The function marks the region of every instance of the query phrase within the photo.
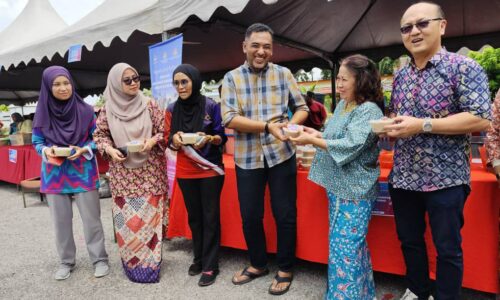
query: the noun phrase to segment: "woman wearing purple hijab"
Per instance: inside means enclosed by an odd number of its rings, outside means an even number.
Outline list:
[[[32,142],[38,154],[42,156],[41,173],[41,186],[40,191],[46,195],[54,224],[57,250],[60,258],[60,265],[55,275],[56,280],[68,279],[75,266],[75,255],[76,249],[73,236],[72,223],[73,215],[71,197],[73,195],[83,222],[84,234],[88,252],[95,269],[94,277],[103,277],[109,273],[108,256],[105,250],[103,229],[100,217],[100,205],[98,192],[99,178],[94,151],[96,147],[92,137],[96,124],[92,107],[84,102],[80,96],[76,94],[72,78],[67,69],[57,66],[52,66],[43,71],[40,93],[33,124]],[[57,147],[71,147],[71,156],[66,156],[58,151]]]

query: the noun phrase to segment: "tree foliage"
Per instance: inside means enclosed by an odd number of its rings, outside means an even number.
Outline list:
[[[311,81],[312,77],[309,73],[303,70],[300,70],[294,75],[297,82],[304,82]]]
[[[395,61],[393,60],[389,57],[384,57],[378,64],[378,68],[381,75],[391,75],[393,74]]]
[[[496,92],[500,87],[500,48],[495,49],[491,47],[485,47],[482,52],[474,51],[469,51],[468,56],[478,62],[483,68],[487,74],[489,81],[489,87],[491,94],[492,99]]]
[[[322,69],[321,72],[321,76],[322,80],[328,80],[332,78],[332,73],[330,69]]]

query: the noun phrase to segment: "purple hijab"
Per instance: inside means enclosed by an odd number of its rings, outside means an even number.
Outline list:
[[[52,66],[45,69],[43,73],[40,93],[33,124],[33,128],[40,128],[45,138],[49,144],[60,146],[79,145],[87,139],[89,127],[94,117],[93,107],[85,103],[82,99],[75,91],[75,86],[69,71],[63,67],[57,66]],[[72,96],[66,101],[57,100],[52,93],[52,87],[53,81],[59,76],[63,76],[69,79],[72,86]]]

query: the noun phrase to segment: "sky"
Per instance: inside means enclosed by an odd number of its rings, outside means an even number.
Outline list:
[[[104,0],[49,0],[52,5],[65,22],[69,25],[73,24],[91,11],[100,4],[104,2]],[[21,12],[29,0],[0,0],[0,31],[6,28]],[[39,0],[31,0],[34,1],[41,1]]]

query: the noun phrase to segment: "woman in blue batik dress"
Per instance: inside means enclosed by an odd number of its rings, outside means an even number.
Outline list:
[[[366,236],[372,208],[378,193],[378,179],[380,171],[377,161],[379,153],[378,138],[371,130],[369,120],[381,119],[383,114],[379,106],[383,98],[379,73],[374,62],[361,55],[353,55],[342,60],[336,82],[337,89],[342,99],[336,108],[333,116],[326,125],[323,133],[306,127],[299,137],[290,139],[298,144],[312,144],[318,149],[309,173],[309,179],[324,187],[327,191],[329,202],[329,254],[328,283],[326,299],[375,299],[375,291],[370,256],[366,241]]]

